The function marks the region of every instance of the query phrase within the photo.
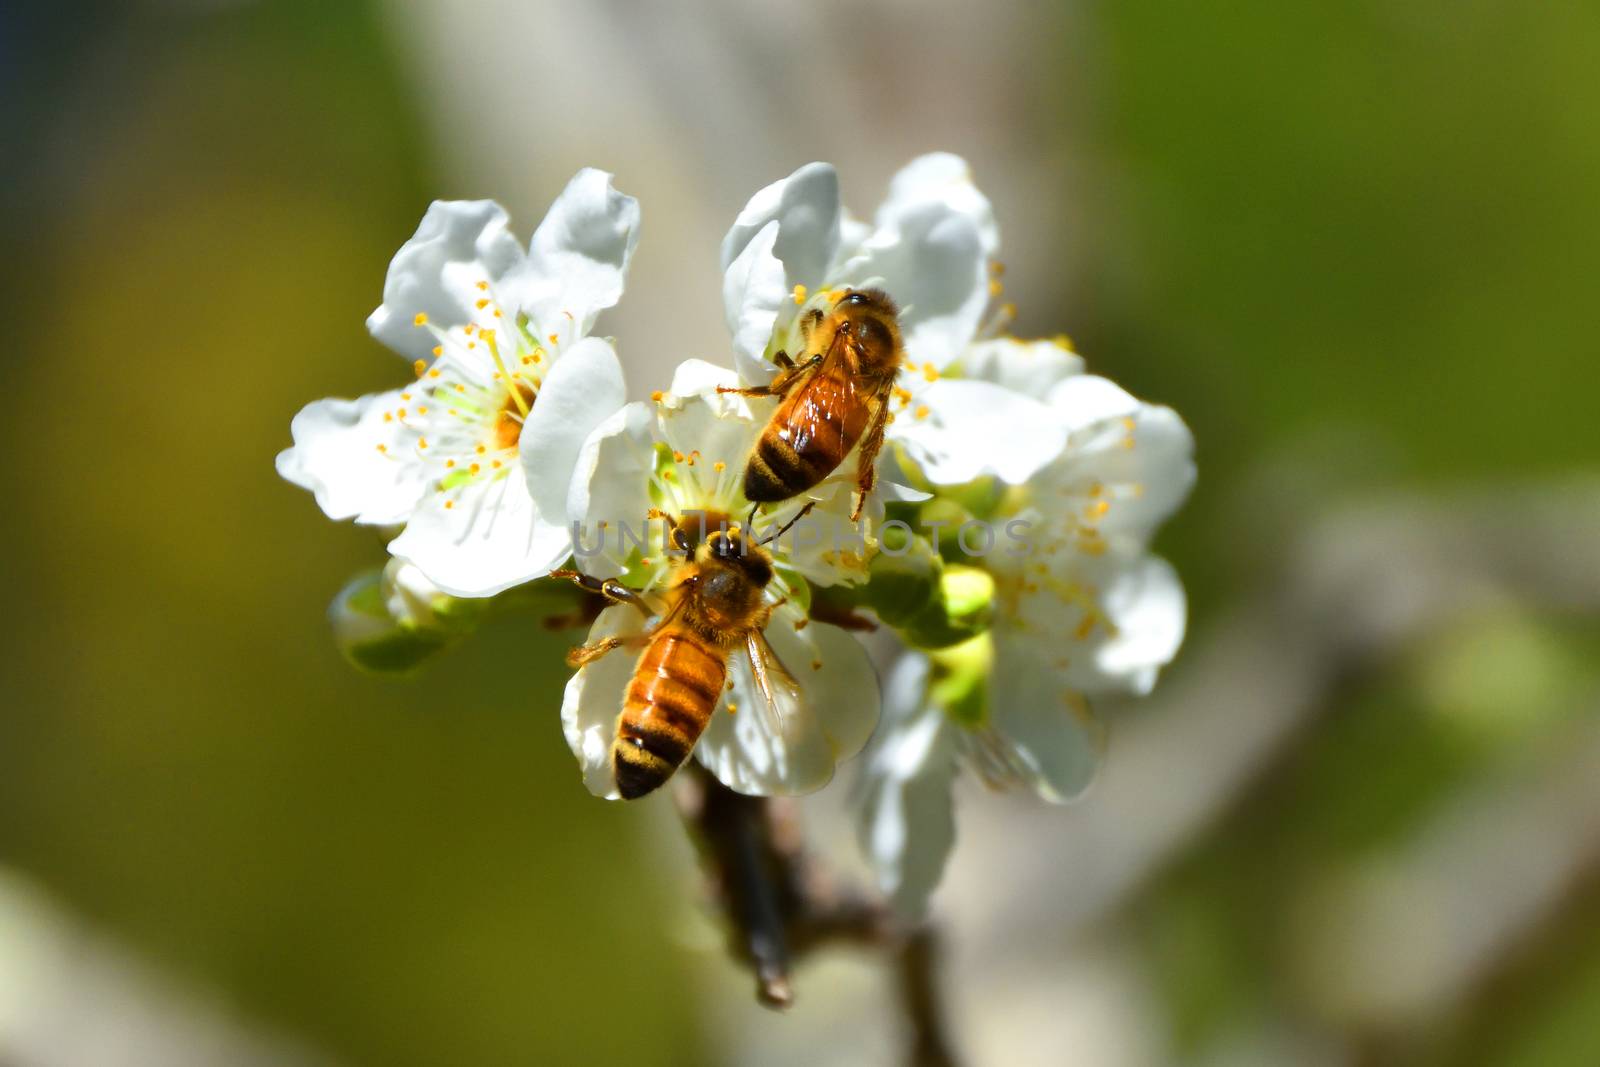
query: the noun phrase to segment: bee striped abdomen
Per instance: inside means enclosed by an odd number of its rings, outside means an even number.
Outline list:
[[[625,698],[612,749],[613,768],[619,793],[625,799],[634,799],[661,787],[688,757],[714,712],[726,677],[726,653],[689,630],[675,629],[654,636],[639,660]]]
[[[834,471],[845,459],[864,431],[870,412],[860,399],[846,369],[840,367],[815,376],[781,402],[753,450],[745,471],[744,494],[753,503],[782,501],[812,488]]]

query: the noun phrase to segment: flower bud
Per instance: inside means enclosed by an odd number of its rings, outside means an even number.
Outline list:
[[[415,566],[393,558],[382,570],[370,570],[355,577],[335,596],[328,610],[336,644],[347,659],[362,670],[386,674],[409,672],[474,630],[484,610],[484,602],[453,597],[439,591]]]

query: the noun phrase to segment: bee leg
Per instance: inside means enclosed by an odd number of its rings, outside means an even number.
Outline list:
[[[782,368],[786,370],[793,368],[795,364],[792,358],[788,356],[787,352],[780,350],[774,355],[774,361]]]
[[[766,386],[739,388],[724,386],[717,386],[718,393],[730,393],[754,397],[774,396],[783,397],[808,371],[821,364],[825,356],[819,353],[799,364],[794,364],[790,359],[786,365],[779,364],[785,368]]]
[[[857,487],[858,497],[851,515],[851,522],[857,521],[864,507],[865,501],[875,484],[876,472],[876,460],[884,439],[890,405],[886,399],[880,405],[862,439],[857,464]]]
[[[568,651],[566,661],[569,667],[580,668],[598,659],[620,647],[640,647],[648,640],[648,634],[625,636],[612,636],[597,642],[576,646]]]
[[[631,605],[648,617],[654,613],[643,598],[614,579],[600,579],[574,571],[566,570],[551,571],[550,577],[570,580],[586,591],[602,597],[611,602]]]

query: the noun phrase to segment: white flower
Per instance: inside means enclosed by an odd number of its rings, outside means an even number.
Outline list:
[[[967,760],[991,781],[1021,782],[1048,801],[1063,802],[1083,792],[1097,768],[1105,737],[1088,699],[1110,693],[1147,693],[1182,641],[1185,622],[1184,592],[1172,567],[1147,551],[1156,527],[1179,505],[1193,484],[1192,438],[1180,418],[1168,408],[1141,403],[1105,379],[1082,374],[1080,360],[1050,343],[1000,340],[976,348],[962,357],[966,372],[1042,394],[1068,434],[1066,446],[1005,499],[993,517],[994,547],[974,560],[996,583],[995,619],[987,635],[945,653],[910,654],[897,666],[886,703],[884,724],[872,746],[862,784],[861,840],[884,888],[906,912],[920,912],[939,875],[953,837],[948,786],[958,761]]]
[[[998,248],[998,235],[989,202],[973,183],[965,161],[944,152],[918,157],[895,176],[871,226],[850,219],[841,205],[836,171],[826,163],[812,163],[757,193],[740,214],[722,244],[725,313],[734,341],[737,369],[747,382],[764,385],[775,373],[771,358],[779,349],[798,359],[801,343],[797,324],[801,313],[844,287],[880,287],[899,304],[906,357],[894,399],[899,417],[888,426],[886,441],[899,444],[930,482],[955,485],[991,472],[1012,483],[1024,481],[1043,460],[1059,452],[1063,437],[1039,397],[1002,388],[991,382],[947,375],[952,363],[977,339],[992,293],[991,265]]]
[[[769,546],[776,569],[765,600],[778,605],[764,631],[775,653],[800,686],[798,697],[776,690],[777,714],[770,714],[742,647],[732,653],[728,685],[694,755],[729,787],[750,794],[795,794],[816,790],[830,781],[836,764],[859,752],[878,720],[879,696],[875,673],[857,640],[836,627],[806,619],[809,584],[858,583],[866,574],[866,549],[850,522],[851,486],[836,482],[817,487],[809,501],[789,501],[756,527],[757,536],[774,532],[810,501],[814,509]],[[742,463],[764,425],[743,397],[716,392],[716,386],[737,383],[734,373],[695,360],[679,366],[670,393],[623,408],[596,430],[583,447],[569,502],[577,564],[593,577],[618,577],[646,597],[666,589],[682,557],[667,554],[665,524],[648,516],[668,514],[693,530],[699,514],[712,530],[722,521],[742,525],[751,508],[742,494]],[[567,685],[562,712],[564,728],[591,792],[615,798],[610,752],[623,697],[638,655],[636,650],[618,650],[580,668]],[[606,607],[590,631],[590,641],[645,632],[650,621],[632,605]]]
[[[390,266],[382,305],[368,318],[369,331],[412,362],[417,381],[407,388],[350,400],[322,400],[303,408],[291,425],[295,444],[277,457],[279,474],[312,492],[330,518],[406,528],[388,547],[395,556],[415,564],[441,590],[457,596],[488,596],[549,572],[568,552],[566,500],[577,452],[588,433],[625,402],[621,367],[609,342],[587,335],[598,312],[616,303],[638,235],[638,202],[614,190],[606,173],[584,169],[571,180],[539,226],[526,253],[506,228],[505,210],[490,201],[435,202]]]

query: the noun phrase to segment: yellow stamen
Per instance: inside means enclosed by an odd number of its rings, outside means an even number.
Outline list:
[[[425,313],[419,312],[414,317],[414,325],[418,327],[426,325],[428,321],[428,317]]]

